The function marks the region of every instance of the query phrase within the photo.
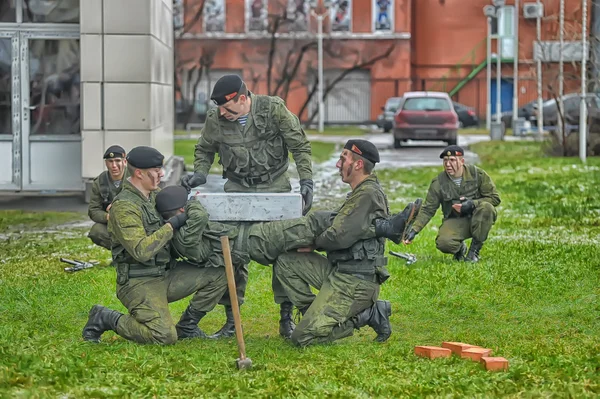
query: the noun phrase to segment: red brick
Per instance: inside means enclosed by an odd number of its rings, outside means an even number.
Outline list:
[[[461,357],[470,359],[474,361],[480,361],[482,357],[487,357],[491,355],[492,351],[491,349],[477,347],[473,347],[471,348],[466,349],[461,353]]]
[[[451,351],[445,348],[432,346],[416,346],[414,351],[415,355],[425,357],[432,359],[440,357],[451,357]]]
[[[508,360],[502,357],[485,357],[485,356],[481,358],[481,362],[488,371],[497,370],[508,370],[509,364],[508,365]]]
[[[465,349],[474,348],[472,347],[477,347],[479,346],[464,343],[460,342],[443,342],[442,347],[445,348],[449,349],[454,353],[460,356]]]

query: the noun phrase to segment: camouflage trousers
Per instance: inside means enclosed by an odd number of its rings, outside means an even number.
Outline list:
[[[165,275],[160,277],[147,277],[131,278],[124,284],[117,284],[116,295],[129,312],[119,319],[116,331],[119,335],[134,342],[143,343],[174,344],[177,340],[177,334],[168,304],[194,294],[190,301],[189,306],[196,312],[208,312],[213,309],[227,288],[226,274],[223,268],[201,268],[185,263],[178,263],[176,267],[167,271]]]
[[[264,265],[272,265],[279,256],[295,248],[311,246],[314,242],[315,238],[328,228],[331,224],[331,213],[321,211],[312,213],[304,217],[278,221],[246,224],[247,232],[242,233],[233,241],[233,247],[248,253],[250,259]],[[236,280],[236,288],[239,303],[242,304],[248,279],[248,264],[238,265],[234,271],[234,276]],[[274,269],[271,280],[275,303],[280,304],[289,300],[284,288],[277,277]],[[218,303],[230,305],[229,295],[227,294],[227,301],[223,299]]]
[[[471,237],[480,242],[485,242],[492,227],[496,220],[497,215],[495,207],[486,202],[481,202],[476,208],[470,217],[452,218],[445,219],[439,229],[438,235],[436,239],[436,245],[437,249],[444,253],[455,254],[459,250],[461,242]]]
[[[111,250],[111,243],[110,236],[108,231],[107,224],[95,223],[88,234],[88,236],[94,244],[105,248]]]
[[[299,308],[308,308],[292,335],[291,339],[294,344],[302,347],[315,343],[327,343],[353,335],[355,327],[353,317],[376,302],[379,295],[380,287],[377,282],[361,279],[349,274],[341,273],[329,263],[326,257],[316,253],[306,253],[290,252],[279,257],[274,266],[275,272],[292,303]],[[311,286],[320,291],[315,295],[311,290]]]

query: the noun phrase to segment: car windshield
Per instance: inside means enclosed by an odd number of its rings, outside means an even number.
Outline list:
[[[385,111],[388,112],[395,112],[398,108],[400,104],[401,100],[401,99],[397,98],[399,99],[390,99],[386,102],[385,107]]]
[[[435,97],[415,97],[413,98],[409,98],[405,101],[404,105],[403,110],[414,111],[447,111],[451,110],[449,101],[443,98]]]

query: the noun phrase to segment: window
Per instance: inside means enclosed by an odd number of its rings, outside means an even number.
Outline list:
[[[288,0],[287,12],[288,18],[288,28],[290,32],[302,32],[308,30],[309,12],[309,0]]]
[[[450,104],[447,100],[443,98],[427,97],[416,97],[414,98],[409,98],[404,102],[403,110],[412,111],[447,111],[451,110]]]
[[[497,24],[498,35],[501,37],[501,57],[512,59],[515,55],[515,49],[514,40],[515,32],[514,25],[515,11],[514,6],[506,6],[499,9],[499,14]]]
[[[246,0],[246,28],[247,32],[266,32],[268,25],[268,0]]]
[[[373,29],[373,32],[384,32],[388,33],[393,31],[394,19],[394,0],[372,0]]]
[[[183,32],[184,26],[184,9],[183,0],[173,0],[173,27],[175,35],[178,36]]]
[[[22,18],[23,22],[40,23],[79,23],[80,9],[80,0],[56,0],[52,1],[44,0],[30,0],[26,1],[23,1],[23,9]]]
[[[225,32],[225,0],[206,0],[204,4],[204,28],[205,32]]]
[[[332,0],[330,7],[331,32],[351,32],[352,6],[352,0]]]

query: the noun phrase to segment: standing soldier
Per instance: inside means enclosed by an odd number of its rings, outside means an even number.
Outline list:
[[[113,200],[120,191],[126,164],[125,158],[126,154],[124,149],[121,146],[113,145],[106,150],[103,157],[107,169],[94,179],[92,189],[88,210],[88,214],[91,220],[95,222],[90,231],[88,236],[95,244],[110,250],[111,248],[111,243],[107,227],[109,216],[108,211]]]
[[[182,262],[176,265],[170,254],[170,243],[174,232],[186,224],[187,218],[185,213],[174,216],[164,222],[157,210],[155,200],[159,184],[164,174],[162,169],[164,156],[154,148],[141,146],[132,149],[127,158],[129,179],[125,180],[121,191],[116,197],[110,210],[109,226],[112,242],[112,253],[117,272],[116,295],[121,302],[128,310],[130,314],[124,314],[99,305],[92,306],[88,320],[82,332],[84,340],[98,342],[104,332],[110,330],[127,339],[140,343],[172,344],[179,339],[206,336],[198,327],[198,322],[208,311],[212,310],[225,291],[227,282],[223,268],[201,268]],[[173,323],[168,304],[190,295],[194,294],[177,325]]]
[[[224,186],[225,192],[266,192],[279,193],[291,191],[290,179],[287,173],[289,162],[288,150],[293,154],[300,181],[300,192],[304,201],[303,214],[307,213],[312,206],[313,192],[311,147],[297,117],[289,111],[280,97],[257,95],[250,92],[240,77],[236,75],[227,75],[216,81],[211,98],[219,108],[209,111],[195,150],[194,174],[182,177],[182,185],[189,190],[206,182],[207,175],[217,153],[220,158],[219,162],[223,168],[223,176],[227,181]],[[294,327],[292,319],[292,304],[286,296],[277,278],[273,274],[272,283],[275,300],[280,306],[280,335],[289,338]],[[232,336],[235,332],[233,314],[227,292],[219,303],[224,305],[227,318],[225,325],[211,337],[215,338]],[[248,277],[248,264],[236,268],[235,276],[239,305],[243,303]]]
[[[444,253],[453,254],[456,260],[464,260],[478,263],[480,251],[497,217],[496,206],[500,204],[501,200],[494,183],[485,171],[474,165],[465,165],[464,150],[456,145],[450,145],[439,156],[443,160],[444,170],[431,182],[423,208],[406,238],[405,244],[410,244],[418,233],[422,230],[435,214],[441,204],[443,219],[436,240],[436,248]],[[472,236],[472,241],[468,252],[464,241]]]
[[[390,276],[386,269],[387,259],[384,255],[385,239],[380,237],[392,237],[395,233],[393,220],[388,218],[389,208],[387,199],[376,177],[371,173],[376,163],[380,161],[378,150],[373,144],[365,140],[348,140],[336,165],[344,182],[350,185],[352,190],[332,221],[332,225],[316,238],[314,248],[307,248],[281,255],[275,262],[276,274],[292,301],[304,316],[290,338],[294,344],[302,347],[315,343],[324,343],[351,336],[354,330],[368,325],[377,332],[376,342],[386,341],[392,333],[390,324],[391,306],[390,301],[378,300],[381,284]],[[407,206],[398,219],[408,228],[419,211],[421,199]],[[313,249],[326,251],[328,257],[312,252]],[[311,290],[311,286],[319,290],[316,296]]]

